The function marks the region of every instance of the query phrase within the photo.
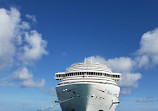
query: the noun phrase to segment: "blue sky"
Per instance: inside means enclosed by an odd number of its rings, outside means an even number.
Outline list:
[[[121,0],[117,1],[111,0],[50,0],[0,0],[0,111],[36,111],[36,109],[53,104],[56,99],[54,88],[58,83],[58,81],[54,80],[54,73],[63,71],[72,64],[83,61],[85,57],[94,59],[94,61],[98,61],[103,63],[110,67],[115,72],[119,72],[123,74],[123,82],[118,83],[122,90],[120,97],[120,104],[116,109],[116,111],[158,111],[158,89],[156,88],[158,75],[158,20],[158,13],[157,15],[158,7],[158,1],[154,0],[138,0],[140,1],[132,0],[133,1]],[[59,111],[60,109],[58,105],[55,110]]]

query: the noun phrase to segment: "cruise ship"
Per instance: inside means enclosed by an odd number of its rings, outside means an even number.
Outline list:
[[[119,98],[118,100],[120,89],[116,82],[120,80],[121,78],[121,74],[119,73],[113,73],[110,68],[109,69],[106,65],[91,61],[86,60],[83,62],[77,63],[72,65],[68,68],[67,68],[65,72],[61,72],[55,73],[55,79],[60,81],[58,85],[56,87],[56,91],[58,98],[59,99],[55,102],[60,103],[60,104],[62,111],[115,111],[116,106],[119,104]]]

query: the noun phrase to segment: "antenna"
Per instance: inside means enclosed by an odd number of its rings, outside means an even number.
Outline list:
[[[91,58],[91,66],[93,61],[92,58],[91,56]]]
[[[84,62],[88,61],[86,60],[87,58],[85,56]]]
[[[84,60],[84,66],[86,62],[86,56]]]

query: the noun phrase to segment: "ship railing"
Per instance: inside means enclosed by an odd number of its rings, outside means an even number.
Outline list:
[[[81,83],[93,83],[106,84],[111,84],[116,86],[118,85],[114,82],[100,81],[95,81],[83,80],[85,81],[81,80],[83,81],[79,80],[81,81],[69,81],[65,82],[61,82],[57,85],[64,85],[68,84]]]
[[[85,79],[89,80],[93,80],[106,81],[112,81],[112,82],[116,81],[110,78],[96,77],[89,77],[85,76],[87,77],[75,77],[65,78],[61,80],[61,82],[65,81],[76,80],[84,80],[82,79],[86,80]]]

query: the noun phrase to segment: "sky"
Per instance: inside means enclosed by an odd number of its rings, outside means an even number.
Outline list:
[[[107,65],[114,72],[118,72],[122,74],[122,80],[118,84],[121,89],[119,98],[120,102],[115,111],[158,111],[158,89],[156,85],[158,84],[157,77],[158,79],[158,6],[158,0],[97,0],[0,0],[0,111],[36,111],[41,108],[51,106],[57,98],[55,91],[55,87],[60,82],[54,79],[54,74],[57,72],[63,72],[74,63],[82,62],[86,56],[86,58]],[[58,104],[53,111],[61,111],[61,110]]]

